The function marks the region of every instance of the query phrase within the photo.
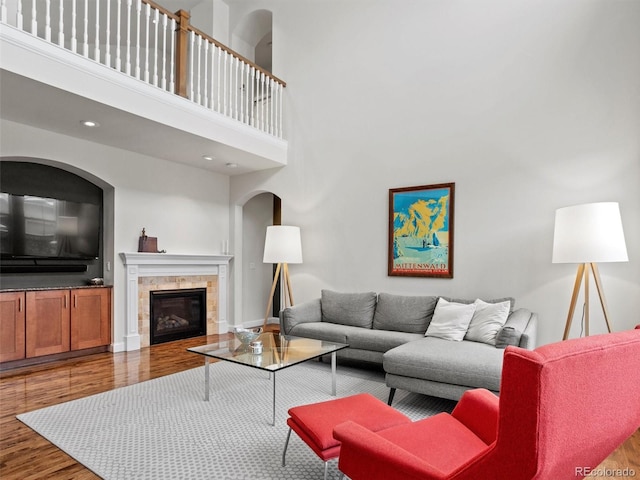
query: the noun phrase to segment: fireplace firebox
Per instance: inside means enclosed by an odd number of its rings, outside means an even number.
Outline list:
[[[164,290],[150,292],[150,344],[157,344],[182,339],[205,335],[206,331],[206,288],[196,289]]]

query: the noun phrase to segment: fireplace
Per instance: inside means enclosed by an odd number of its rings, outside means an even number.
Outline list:
[[[162,290],[150,292],[150,345],[199,336],[206,335],[206,288],[196,288],[194,289]]]

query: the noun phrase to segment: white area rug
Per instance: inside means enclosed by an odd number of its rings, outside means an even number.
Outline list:
[[[194,369],[20,415],[17,418],[104,479],[187,479],[230,480],[289,479],[293,480],[322,479],[324,470],[323,462],[293,433],[287,453],[287,466],[282,468],[281,457],[288,429],[286,425],[287,411],[290,407],[330,399],[331,381],[330,365],[314,362],[309,362],[277,372],[276,425],[271,427],[272,403],[272,382],[265,372],[225,362],[218,362],[210,366],[211,386],[210,402],[204,402],[204,367]],[[386,402],[388,392],[382,373],[346,367],[338,365],[337,396],[368,392]],[[452,409],[456,402],[398,391],[393,405],[414,420]],[[330,478],[338,478],[337,462],[330,463]]]

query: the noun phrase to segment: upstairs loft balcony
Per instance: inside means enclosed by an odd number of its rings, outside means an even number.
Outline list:
[[[285,82],[192,26],[187,12],[171,13],[150,0],[0,0],[0,114],[5,119],[63,133],[173,161],[195,164],[230,175],[278,167],[286,165],[287,144],[283,131],[283,110]],[[101,123],[101,128],[89,134],[78,125],[82,113]],[[203,164],[203,155],[213,157],[212,161]],[[229,169],[226,164],[237,164],[237,168]]]

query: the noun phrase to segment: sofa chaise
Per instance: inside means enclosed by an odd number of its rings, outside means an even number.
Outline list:
[[[484,301],[428,296],[406,296],[375,292],[345,293],[322,290],[321,297],[283,310],[280,316],[281,329],[284,334],[348,344],[349,348],[339,351],[338,358],[376,363],[382,365],[386,374],[386,383],[390,388],[390,404],[396,388],[456,400],[468,389],[484,388],[497,393],[499,389],[504,348],[509,345],[530,349],[535,348],[538,315],[524,308],[514,310],[514,299],[506,298]]]

